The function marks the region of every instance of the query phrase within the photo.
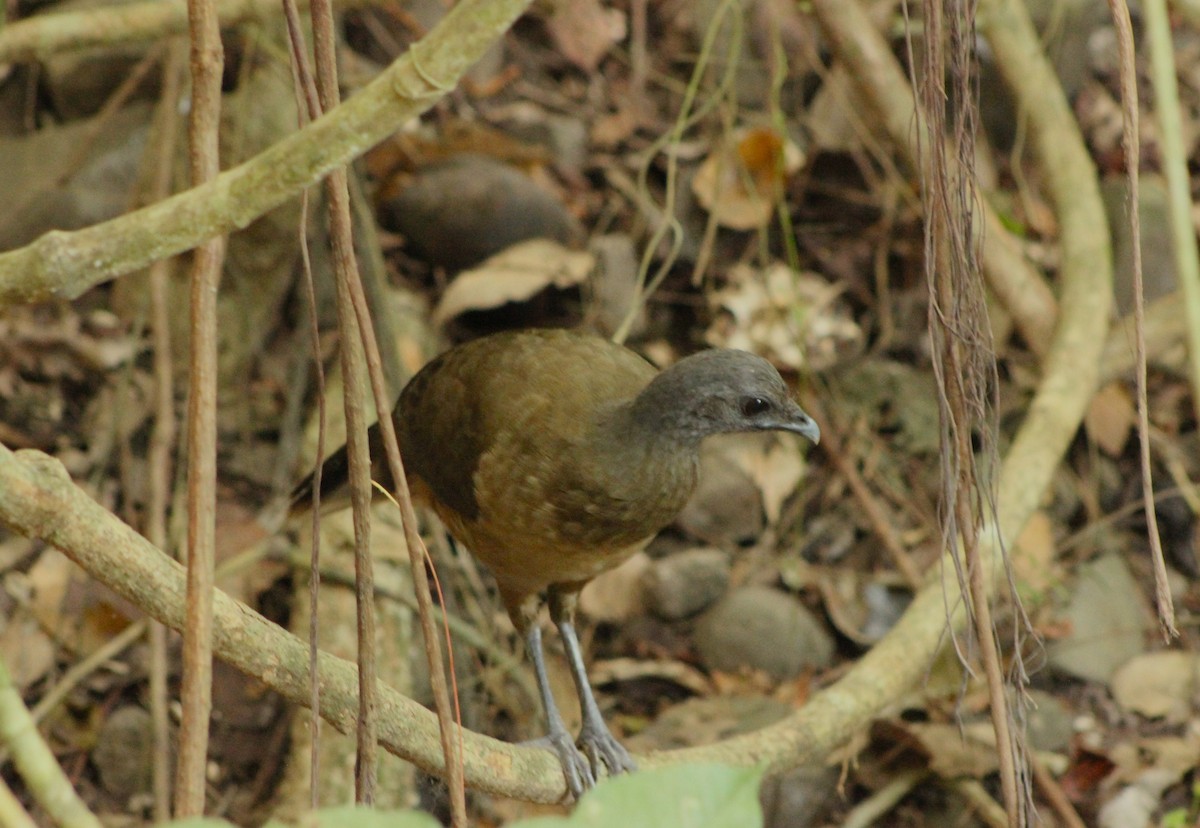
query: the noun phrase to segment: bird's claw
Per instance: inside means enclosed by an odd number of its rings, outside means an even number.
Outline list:
[[[584,792],[595,786],[596,779],[595,764],[581,752],[568,733],[564,731],[558,734],[554,733],[531,741],[527,744],[545,749],[555,754],[562,768],[567,788],[572,798],[578,800]]]
[[[590,727],[585,724],[579,736],[578,743],[588,758],[593,778],[600,778],[602,764],[609,776],[635,771],[636,763],[624,746],[612,735],[606,727]]]

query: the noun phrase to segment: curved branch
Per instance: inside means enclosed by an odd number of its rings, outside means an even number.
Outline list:
[[[1039,50],[1032,26],[1015,0],[983,0],[979,17],[1003,65],[1021,68],[1010,80],[1020,105],[1026,109],[1048,185],[1059,210],[1064,255],[1062,315],[1047,359],[1045,377],[1000,472],[998,524],[982,533],[985,560],[997,560],[1000,538],[1014,538],[1035,507],[1076,430],[1095,386],[1111,294],[1111,259],[1094,171],[1061,90]],[[922,590],[897,626],[838,683],[814,696],[804,708],[770,728],[704,747],[651,754],[640,759],[646,767],[681,761],[709,761],[785,768],[825,756],[920,681],[946,635],[945,594],[954,594],[953,573],[947,566],[943,579]],[[13,453],[0,445],[0,520],[26,535],[43,538],[64,551],[92,575],[168,625],[178,628],[183,621],[184,579],[181,567],[73,486],[59,462],[39,452]],[[220,592],[215,599],[215,650],[221,657],[301,705],[308,699],[306,644]],[[465,733],[467,783],[484,791],[536,801],[555,801],[565,794],[560,770],[549,752],[505,744],[479,734]],[[442,763],[433,714],[387,687],[380,690],[380,739],[387,749],[435,773]],[[344,731],[352,728],[356,704],[354,668],[347,661],[321,656],[322,716]],[[813,0],[820,14],[849,0]],[[954,609],[953,624],[961,623],[962,611]]]
[[[977,20],[996,53],[1018,104],[1026,112],[1049,192],[1057,207],[1062,231],[1062,311],[1045,363],[1045,374],[999,473],[997,524],[982,529],[980,550],[991,575],[997,567],[1002,544],[1015,538],[1037,505],[1079,425],[1096,387],[1111,301],[1112,262],[1097,175],[1059,83],[1043,54],[1026,10],[1015,0],[981,0]],[[813,697],[804,708],[769,728],[714,745],[675,752],[673,757],[691,760],[766,764],[777,770],[821,758],[830,746],[844,743],[863,725],[920,681],[947,635],[947,595],[958,594],[953,567],[942,566],[942,578],[922,590],[896,626],[836,684]],[[822,23],[858,4],[850,0],[813,0],[813,6]],[[964,618],[961,603],[950,605],[950,622],[957,627]]]
[[[79,296],[93,286],[193,248],[207,238],[241,228],[369,149],[407,120],[424,112],[440,99],[519,16],[531,0],[461,0],[434,29],[351,99],[248,161],[221,174],[211,182],[109,221],[74,232],[51,231],[24,248],[0,254],[0,305]]]
[[[145,2],[75,11],[40,14],[10,23],[0,30],[0,64],[44,58],[74,50],[154,41],[187,31],[186,0],[149,0]],[[279,17],[280,11],[279,0],[219,0],[217,10],[221,26],[229,26],[244,22]],[[346,8],[364,4],[365,0],[344,0],[340,6]],[[307,2],[299,2],[301,8],[307,7]]]
[[[182,567],[76,487],[59,461],[33,449],[14,453],[0,445],[0,521],[23,535],[41,538],[60,549],[88,573],[156,619],[178,631],[185,622],[185,574]],[[259,679],[296,704],[308,704],[308,644],[217,589],[214,604],[214,652],[233,666]],[[553,754],[540,749],[510,745],[488,737],[465,732],[468,784],[496,794],[546,802],[558,801],[565,793],[561,770]],[[429,771],[439,774],[443,761],[434,714],[416,702],[385,686],[379,688],[379,739],[387,749]],[[343,732],[353,732],[357,710],[357,672],[352,662],[321,653],[321,716]]]

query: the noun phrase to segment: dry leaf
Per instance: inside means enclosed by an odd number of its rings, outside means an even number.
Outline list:
[[[18,690],[24,690],[47,674],[54,664],[55,646],[35,619],[22,612],[9,619],[0,634],[0,654],[11,674],[13,682]]]
[[[1111,456],[1117,456],[1122,453],[1136,419],[1136,410],[1129,393],[1121,382],[1112,382],[1100,389],[1092,399],[1085,417],[1084,424],[1088,435],[1103,451]]]
[[[1166,651],[1138,655],[1117,669],[1111,680],[1111,689],[1115,700],[1123,709],[1153,718],[1166,718],[1168,722],[1181,723],[1187,720],[1192,713],[1193,701],[1200,677],[1200,658],[1194,654],[1176,651]]]
[[[450,285],[434,313],[435,322],[440,324],[467,311],[495,308],[510,302],[520,302],[529,299],[548,287],[565,288],[579,285],[586,280],[596,262],[590,253],[570,250],[555,242],[544,239],[533,239],[512,246],[485,261],[477,267],[463,272]]]
[[[1059,579],[1054,574],[1055,541],[1053,523],[1043,511],[1037,511],[1032,514],[1018,537],[1012,560],[1017,583],[1042,594]]]
[[[615,682],[622,682],[651,679],[656,679],[675,684],[699,696],[710,695],[713,691],[712,683],[703,672],[692,666],[681,661],[670,659],[647,660],[643,659],[619,658],[598,661],[589,668],[589,675],[594,685],[600,686]]]
[[[546,22],[548,32],[562,55],[585,72],[593,72],[613,45],[623,40],[626,35],[626,23],[624,14],[618,10],[605,8],[598,0],[556,0],[554,11]]]
[[[30,568],[27,575],[29,590],[29,609],[38,622],[47,630],[57,630],[63,627],[63,612],[72,578],[78,571],[67,557],[56,549],[48,548],[41,553],[38,559]]]
[[[793,272],[786,264],[775,263],[762,270],[739,264],[729,270],[726,287],[709,293],[710,305],[717,313],[705,336],[707,342],[716,347],[729,347],[758,353],[778,365],[797,370],[808,367],[818,370],[829,367],[861,349],[864,338],[861,330],[839,299],[842,289],[813,274]]]
[[[954,724],[909,722],[891,722],[892,726],[907,735],[926,756],[930,769],[941,777],[949,779],[964,778],[980,779],[996,770],[998,766],[995,743],[990,724],[979,722],[962,726]]]
[[[737,265],[729,271],[729,287],[709,293],[711,303],[729,316],[718,316],[706,333],[706,340],[712,345],[756,352],[781,365],[797,370],[804,365],[802,318],[805,312],[791,270],[783,265],[775,265],[761,272],[745,265]]]
[[[795,144],[782,138],[773,130],[757,128],[741,131],[736,137],[736,143],[724,143],[701,163],[693,179],[692,189],[701,205],[712,214],[719,224],[737,230],[751,230],[765,226],[770,221],[776,203],[780,199],[787,176],[798,170],[804,162],[803,155]]]
[[[729,456],[757,485],[761,493],[764,512],[770,525],[778,521],[783,503],[792,495],[803,478],[806,466],[798,438],[778,434],[773,439],[740,441],[729,449]]]

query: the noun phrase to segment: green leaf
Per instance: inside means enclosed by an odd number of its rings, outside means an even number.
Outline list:
[[[295,824],[303,828],[442,828],[441,824],[428,814],[420,811],[406,810],[381,811],[353,806],[343,806],[333,808],[323,809],[313,814],[307,814]],[[272,820],[263,828],[292,828],[288,824]]]
[[[512,828],[693,828],[751,828],[762,825],[763,819],[757,793],[763,774],[762,769],[748,769],[712,764],[708,765],[677,765],[620,776],[603,781],[593,790],[584,795],[569,817],[542,817],[516,823]]]

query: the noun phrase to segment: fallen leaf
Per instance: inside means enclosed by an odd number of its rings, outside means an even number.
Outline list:
[[[1115,700],[1123,709],[1153,718],[1165,718],[1169,723],[1184,723],[1191,715],[1194,697],[1200,676],[1200,657],[1194,654],[1177,651],[1163,651],[1136,656],[1117,669],[1111,680],[1111,689]]]
[[[1089,437],[1106,453],[1114,457],[1122,453],[1137,416],[1133,401],[1123,383],[1111,382],[1099,390],[1090,402],[1084,421],[1085,428]]]
[[[9,619],[0,634],[0,653],[12,676],[12,681],[18,690],[23,691],[47,674],[54,664],[55,646],[35,619],[22,612]]]
[[[711,213],[719,224],[737,230],[750,230],[763,227],[770,221],[787,177],[798,170],[803,164],[803,154],[797,146],[770,129],[755,128],[739,131],[732,142],[724,142],[701,163],[693,179],[692,188],[700,204]]]
[[[778,521],[783,503],[793,494],[804,476],[806,465],[798,438],[787,435],[776,435],[773,439],[740,441],[729,447],[729,455],[757,485],[761,493],[764,512],[770,525]]]
[[[1055,542],[1053,522],[1044,512],[1039,510],[1032,514],[1017,539],[1012,559],[1014,572],[1018,584],[1024,586],[1041,595],[1059,580],[1054,570],[1055,554]]]
[[[805,366],[818,370],[827,368],[861,349],[865,337],[840,299],[842,289],[811,273],[797,273],[785,264],[774,263],[761,270],[739,264],[729,270],[726,287],[710,292],[709,304],[717,314],[704,337],[712,346],[742,349],[758,353],[778,365],[797,370]]]
[[[904,734],[912,746],[925,756],[931,770],[946,779],[965,778],[979,779],[995,771],[998,765],[995,743],[990,724],[985,722],[968,723],[961,726],[957,724],[909,722],[894,720],[888,723],[894,734]]]
[[[593,72],[610,49],[625,38],[627,26],[624,14],[619,10],[606,8],[597,0],[556,0],[553,11],[546,22],[546,27],[560,54],[585,72]]]
[[[672,659],[660,659],[652,660],[625,658],[600,660],[590,667],[589,675],[594,685],[605,685],[610,683],[652,679],[673,683],[699,696],[711,695],[713,691],[712,683],[702,671],[684,662]]]
[[[512,246],[488,259],[477,267],[463,272],[451,283],[434,313],[434,321],[439,324],[468,311],[496,308],[510,302],[526,301],[550,286],[562,289],[578,285],[585,281],[596,263],[591,253],[570,250],[556,242],[544,239],[533,239]]]

